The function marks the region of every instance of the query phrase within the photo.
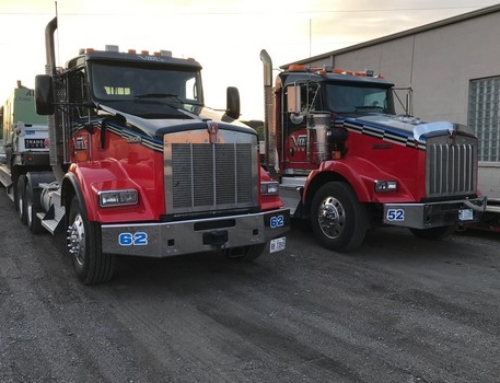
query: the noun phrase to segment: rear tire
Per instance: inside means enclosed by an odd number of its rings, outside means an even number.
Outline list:
[[[368,226],[367,212],[365,206],[359,202],[353,189],[347,184],[343,182],[329,182],[320,187],[314,196],[312,203],[311,214],[311,225],[318,241],[325,247],[331,250],[343,252],[351,251],[359,247],[364,240]]]
[[[18,212],[18,216],[22,224],[27,224],[26,215],[25,199],[26,189],[26,175],[20,175],[17,181],[17,192],[15,193],[15,197],[16,211]]]
[[[438,227],[427,229],[417,229],[409,228],[410,232],[419,238],[429,240],[440,240],[450,236],[454,231],[454,225],[450,226],[446,226]]]
[[[39,217],[38,219],[37,213],[42,211],[40,200],[40,192],[38,189],[34,189],[31,181],[28,177],[26,183],[25,195],[25,199],[26,221],[28,227],[33,234],[39,234],[45,232],[45,230],[42,225]]]
[[[69,225],[67,238],[68,250],[73,262],[74,269],[76,274],[83,284],[87,285],[91,285],[109,281],[113,277],[115,265],[115,256],[111,254],[102,253],[102,237],[100,224],[96,222],[89,222],[85,217],[84,210],[75,196],[71,203],[69,215]]]

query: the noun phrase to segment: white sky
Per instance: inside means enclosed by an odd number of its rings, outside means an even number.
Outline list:
[[[496,4],[498,1],[478,0],[387,0],[383,3],[366,0],[307,0],[300,2],[276,0],[57,0],[0,0],[0,49],[1,53],[0,88],[0,103],[7,99],[19,79],[28,87],[34,87],[34,76],[45,72],[45,26],[54,17],[57,5],[59,24],[56,44],[58,52],[56,59],[60,67],[82,48],[92,47],[103,50],[106,44],[119,45],[121,50],[133,49],[155,51],[162,49],[171,50],[175,57],[193,57],[202,64],[206,105],[216,108],[225,108],[226,86],[239,87],[242,104],[242,119],[263,119],[263,69],[259,56],[261,49],[266,49],[272,58],[274,67],[429,23]]]

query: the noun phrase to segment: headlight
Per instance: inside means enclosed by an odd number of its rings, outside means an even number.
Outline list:
[[[138,194],[137,190],[133,189],[125,189],[123,190],[112,190],[102,191],[98,192],[99,203],[100,207],[110,207],[121,206],[136,205],[138,202]]]
[[[265,182],[261,183],[261,194],[264,195],[278,195],[279,191],[279,186],[278,182],[270,181],[272,182]]]
[[[397,191],[397,181],[377,180],[375,181],[374,182],[374,186],[375,192],[381,193],[388,192],[393,192]]]

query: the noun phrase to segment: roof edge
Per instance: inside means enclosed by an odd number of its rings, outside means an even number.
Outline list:
[[[315,61],[324,59],[333,56],[386,42],[439,28],[483,16],[489,14],[500,12],[500,4],[495,4],[495,5],[458,15],[431,23],[412,28],[407,30],[384,36],[346,47],[331,51],[304,59],[285,64],[280,66],[281,69],[285,69],[292,64],[306,64]]]

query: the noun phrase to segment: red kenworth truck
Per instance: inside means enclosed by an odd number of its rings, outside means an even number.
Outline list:
[[[370,225],[381,223],[407,227],[417,236],[429,239],[436,239],[448,235],[458,226],[479,220],[487,202],[477,192],[478,147],[476,138],[468,127],[448,122],[425,122],[412,116],[395,114],[394,85],[389,81],[368,71],[354,72],[332,68],[312,68],[301,65],[292,65],[278,74],[273,88],[272,60],[263,49],[260,56],[264,67],[265,112],[264,141],[261,145],[266,169],[279,183],[280,195],[294,217],[308,219],[319,242],[326,247],[338,251],[353,250],[361,244]]]
[[[116,46],[107,46],[105,51],[87,49],[68,61],[64,69],[55,66],[54,32],[57,28],[57,17],[46,26],[47,65],[46,74],[37,76],[35,82],[35,99],[37,114],[48,116],[51,172],[29,172],[25,174],[27,188],[25,192],[27,221],[32,231],[66,232],[68,247],[76,273],[83,283],[92,284],[107,281],[112,277],[116,255],[163,257],[217,250],[234,259],[253,260],[262,254],[268,245],[271,252],[282,250],[286,244],[284,234],[289,228],[289,210],[284,208],[278,193],[277,183],[271,179],[260,164],[257,132],[236,120],[240,114],[239,94],[236,88],[228,87],[227,111],[220,114],[204,105],[201,78],[201,66],[196,60],[175,58],[167,50],[155,53],[129,51],[123,54]]]

